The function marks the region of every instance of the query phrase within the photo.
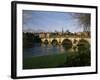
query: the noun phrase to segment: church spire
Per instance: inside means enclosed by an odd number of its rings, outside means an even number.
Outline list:
[[[62,28],[62,35],[64,33],[63,26]]]

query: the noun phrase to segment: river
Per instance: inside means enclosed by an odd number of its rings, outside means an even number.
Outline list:
[[[65,49],[62,45],[58,45],[52,46],[54,45],[50,45],[40,44],[42,45],[38,44],[35,44],[33,47],[29,48],[24,48],[23,51],[24,57],[29,57],[38,56],[49,55],[53,54],[57,54],[61,53],[59,54],[63,53],[62,54],[68,51],[66,50]],[[73,48],[70,48],[70,52],[72,49]]]

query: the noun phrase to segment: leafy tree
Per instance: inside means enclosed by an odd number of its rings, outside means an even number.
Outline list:
[[[80,27],[83,27],[83,30],[86,31],[90,31],[90,25],[91,15],[90,14],[82,13],[72,13],[71,15],[76,19],[78,20]]]

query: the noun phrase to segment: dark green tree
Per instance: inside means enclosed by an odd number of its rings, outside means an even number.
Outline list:
[[[33,46],[34,36],[32,33],[23,33],[23,47],[32,47]]]

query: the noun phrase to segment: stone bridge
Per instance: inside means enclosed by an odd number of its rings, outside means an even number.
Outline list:
[[[90,42],[90,38],[80,38],[72,37],[74,38],[70,37],[66,38],[67,37],[59,37],[61,38],[55,37],[57,38],[42,38],[41,40],[43,44],[45,41],[49,41],[48,42],[50,45],[54,40],[57,41],[58,44],[62,44],[64,40],[68,40],[72,42],[72,45],[77,45],[80,40],[84,40],[88,42],[90,45],[91,40]],[[74,44],[75,39],[76,41]]]

